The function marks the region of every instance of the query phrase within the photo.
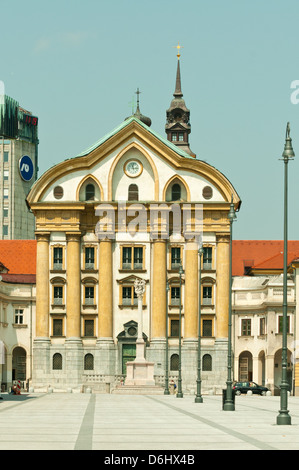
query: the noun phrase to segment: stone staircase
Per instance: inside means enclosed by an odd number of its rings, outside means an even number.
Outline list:
[[[134,395],[163,395],[164,393],[164,388],[157,386],[144,385],[140,386],[134,385],[119,385],[112,389],[111,392],[113,394]]]

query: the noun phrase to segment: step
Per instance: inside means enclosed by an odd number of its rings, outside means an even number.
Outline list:
[[[141,386],[131,385],[121,385],[123,386],[118,386],[112,390],[111,389],[111,393],[116,394],[122,394],[143,395],[160,395],[164,394],[164,390],[162,387],[156,386],[149,386],[145,385]]]

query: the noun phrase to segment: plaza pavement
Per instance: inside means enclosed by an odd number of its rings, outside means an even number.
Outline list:
[[[288,407],[293,424],[287,426],[277,426],[276,419],[280,405],[280,398],[272,396],[268,397],[243,395],[236,397],[235,411],[222,411],[222,396],[203,395],[203,403],[199,404],[194,403],[194,396],[177,397],[160,395],[151,396],[135,395],[60,393],[37,394],[33,393],[16,396],[3,393],[0,402],[0,450],[103,450],[103,458],[115,458],[123,452],[127,451],[168,451],[168,454],[192,455],[201,450],[299,450],[299,397],[288,397]]]

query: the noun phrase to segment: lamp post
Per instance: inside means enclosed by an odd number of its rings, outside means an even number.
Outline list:
[[[197,393],[195,399],[195,403],[203,403],[203,398],[201,394],[201,267],[203,251],[202,245],[198,250],[199,258],[199,297],[198,318],[198,368],[197,373],[198,371],[197,378]]]
[[[168,281],[167,280],[166,287],[166,351],[165,356],[166,354],[165,361],[165,384],[164,395],[168,395],[170,394],[169,387],[169,379],[168,360],[168,296],[169,290],[170,290]]]
[[[181,367],[181,318],[182,298],[181,294],[182,280],[182,276],[184,272],[182,266],[181,262],[180,261],[179,272],[179,322],[179,364],[178,387],[177,398],[183,398],[182,388]]]
[[[291,425],[291,418],[287,409],[288,399],[287,364],[287,253],[288,233],[287,234],[288,216],[288,161],[294,158],[295,154],[292,147],[292,140],[290,137],[290,126],[287,122],[285,145],[284,150],[282,155],[284,164],[284,254],[283,277],[283,324],[282,347],[282,374],[280,400],[280,409],[277,418],[277,425]]]
[[[226,398],[223,406],[223,410],[228,411],[235,411],[235,406],[233,401],[232,390],[232,226],[233,222],[236,218],[236,216],[233,201],[233,195],[232,197],[228,217],[230,225],[230,237],[229,260],[229,310],[228,333],[228,354],[227,377],[227,383]]]

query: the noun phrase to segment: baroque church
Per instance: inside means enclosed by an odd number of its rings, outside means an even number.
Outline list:
[[[178,53],[175,88],[170,106],[166,113],[165,138],[153,131],[150,119],[141,113],[138,99],[135,113],[85,151],[50,168],[34,184],[26,200],[36,218],[37,263],[36,282],[36,328],[33,345],[33,370],[32,385],[36,391],[51,384],[54,389],[65,390],[69,388],[88,387],[95,391],[113,392],[127,375],[127,363],[135,359],[138,324],[138,303],[134,286],[136,280],[144,280],[145,290],[142,299],[142,331],[145,359],[154,363],[154,379],[157,386],[164,386],[166,369],[176,383],[180,365],[183,391],[193,393],[196,387],[197,369],[199,298],[201,302],[201,326],[202,386],[204,391],[212,387],[224,388],[227,376],[229,286],[229,254],[230,228],[228,216],[232,199],[235,210],[239,210],[241,203],[239,195],[227,177],[211,165],[198,159],[190,147],[190,112],[185,103],[181,85],[180,55]],[[199,261],[201,257],[201,284],[199,292]],[[200,212],[200,230],[194,229]],[[199,243],[203,248],[203,255],[199,257]]]

